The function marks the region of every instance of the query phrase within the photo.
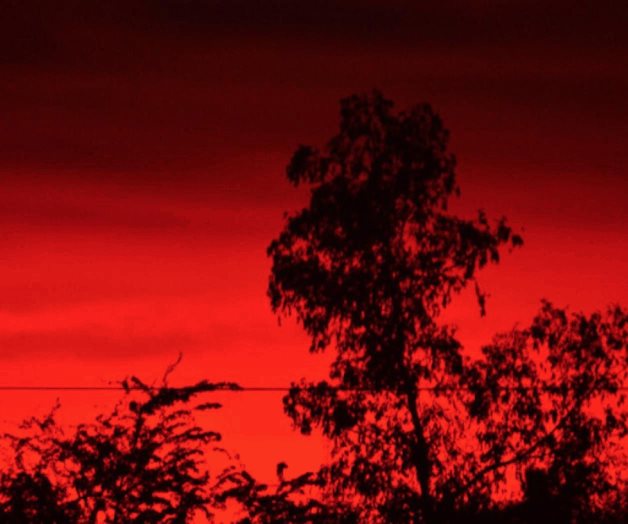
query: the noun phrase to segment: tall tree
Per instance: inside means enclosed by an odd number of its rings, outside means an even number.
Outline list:
[[[503,219],[491,224],[482,211],[472,220],[459,218],[448,211],[448,200],[459,193],[455,177],[455,158],[447,149],[449,134],[438,115],[427,105],[418,105],[405,112],[395,113],[392,102],[376,92],[366,96],[351,96],[341,102],[340,129],[322,151],[305,145],[297,148],[286,174],[294,185],[307,184],[311,190],[309,206],[288,218],[283,230],[267,249],[273,263],[268,292],[274,312],[294,314],[311,338],[310,351],[336,350],[328,382],[296,385],[284,400],[286,411],[305,434],[317,425],[334,443],[334,460],[326,472],[332,489],[356,501],[368,518],[389,520],[400,515],[415,521],[431,521],[450,481],[469,465],[472,450],[466,450],[461,436],[465,421],[458,416],[462,401],[452,394],[464,381],[463,355],[453,329],[436,322],[442,310],[465,286],[474,285],[482,313],[485,299],[475,279],[478,270],[490,262],[499,262],[500,247],[522,244]]]

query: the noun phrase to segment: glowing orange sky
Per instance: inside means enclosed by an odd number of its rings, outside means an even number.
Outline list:
[[[402,108],[414,102],[431,101],[452,131],[452,148],[458,155],[463,198],[455,207],[465,214],[482,206],[491,216],[507,215],[514,226],[523,229],[526,246],[486,272],[482,282],[490,293],[487,318],[481,320],[464,295],[447,317],[459,324],[462,340],[472,349],[498,331],[529,319],[543,296],[574,309],[589,309],[628,299],[627,172],[628,101],[628,47],[620,15],[597,7],[592,11],[471,2],[465,9],[448,5],[411,9],[402,2],[348,4],[352,9],[333,9],[331,4],[302,12],[283,4],[274,11],[250,2],[234,2],[235,7],[201,8],[197,1],[179,9],[166,0],[127,8],[124,2],[94,3],[91,8],[55,9],[4,6],[0,95],[0,383],[4,385],[101,385],[134,373],[152,381],[181,350],[185,357],[174,378],[179,383],[205,378],[234,380],[247,385],[286,385],[302,376],[321,377],[325,358],[308,356],[304,334],[289,321],[280,326],[271,314],[265,294],[269,265],[264,249],[281,227],[282,213],[305,203],[304,194],[291,188],[283,176],[283,168],[298,143],[322,144],[335,130],[339,97],[378,86]],[[238,450],[255,474],[272,476],[274,463],[284,459],[298,469],[323,458],[321,442],[291,433],[277,393],[230,396],[219,421],[228,447]],[[2,393],[3,421],[8,425],[33,412],[42,413],[60,395],[68,418],[90,415],[111,401],[111,393]]]

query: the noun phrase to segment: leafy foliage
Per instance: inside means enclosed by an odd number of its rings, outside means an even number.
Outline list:
[[[212,484],[206,461],[210,450],[219,451],[220,434],[204,429],[194,421],[193,411],[219,408],[218,404],[201,404],[195,407],[188,405],[194,397],[205,392],[237,387],[233,384],[215,384],[204,382],[181,388],[161,387],[153,388],[134,377],[122,383],[128,395],[110,414],[98,416],[94,422],[80,424],[70,435],[55,423],[54,412],[43,419],[32,419],[23,424],[24,436],[5,436],[13,444],[14,464],[1,475],[0,510],[3,520],[11,522],[142,522],[188,522],[200,512],[210,517],[209,507],[213,497]]]
[[[218,483],[220,493],[217,497],[218,502],[238,501],[245,516],[231,520],[240,524],[269,524],[277,522],[291,522],[354,524],[358,522],[357,515],[351,508],[339,501],[321,500],[321,488],[324,482],[320,474],[306,473],[290,479],[284,477],[285,463],[279,463],[278,468],[278,484],[273,488],[265,484],[260,484],[245,471],[240,469],[227,470],[221,476]]]
[[[460,385],[463,374],[463,357],[453,329],[437,325],[436,319],[455,293],[473,282],[483,307],[483,295],[476,282],[477,269],[499,260],[500,246],[522,244],[503,219],[491,225],[482,211],[475,220],[465,220],[448,213],[448,199],[458,193],[455,177],[455,157],[447,151],[448,133],[437,114],[427,105],[416,106],[407,112],[395,113],[389,100],[376,92],[368,96],[353,96],[341,102],[340,130],[323,151],[302,145],[296,152],[286,172],[292,183],[310,185],[310,206],[289,217],[284,229],[268,250],[273,263],[269,286],[271,305],[276,312],[294,313],[311,338],[311,352],[333,347],[337,353],[329,374],[331,381],[315,385],[300,384],[285,400],[286,411],[304,433],[317,426],[334,441],[336,462],[330,467],[328,478],[361,504],[369,518],[386,517],[387,508],[418,508],[426,519],[433,513],[446,472],[456,473],[450,462],[453,455],[465,458],[458,446],[458,433],[463,430],[452,395],[444,393]],[[424,387],[437,388],[437,394],[421,395]]]
[[[344,500],[367,522],[406,522],[533,521],[542,507],[552,504],[557,521],[601,519],[601,508],[621,507],[627,485],[617,476],[625,465],[626,410],[620,388],[626,380],[626,319],[619,307],[604,315],[569,315],[545,303],[531,328],[499,336],[476,363],[464,354],[453,327],[442,324],[438,317],[457,292],[472,284],[483,315],[486,297],[477,283],[477,271],[490,262],[499,262],[501,247],[522,245],[503,218],[492,225],[482,211],[475,220],[462,219],[448,212],[448,200],[459,193],[455,180],[455,159],[447,150],[448,134],[437,114],[426,104],[396,114],[392,103],[376,91],[370,95],[349,97],[341,102],[340,129],[323,150],[299,146],[287,170],[289,181],[310,187],[310,205],[287,218],[283,231],[269,246],[272,268],[268,292],[274,312],[295,315],[311,338],[310,351],[334,350],[328,382],[295,384],[284,400],[285,411],[304,435],[318,429],[333,442],[333,461],[319,472],[330,501]],[[524,502],[513,506],[507,492],[520,485]]]
[[[558,521],[588,521],[597,512],[610,505],[628,489],[626,445],[628,414],[625,407],[626,394],[623,389],[628,377],[628,314],[618,306],[603,313],[569,315],[546,301],[529,328],[516,330],[496,337],[493,343],[483,349],[484,358],[469,370],[469,384],[473,394],[469,407],[470,415],[481,422],[477,436],[481,455],[481,465],[465,485],[482,482],[488,490],[502,484],[509,473],[516,475],[523,485],[532,505],[551,506]]]

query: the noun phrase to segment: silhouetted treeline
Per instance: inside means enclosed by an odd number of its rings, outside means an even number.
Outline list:
[[[449,211],[449,200],[458,195],[454,156],[447,150],[448,133],[438,115],[426,104],[395,113],[392,102],[376,92],[342,100],[339,132],[321,149],[300,145],[286,171],[290,182],[310,188],[310,205],[286,219],[285,227],[267,249],[272,262],[268,293],[275,313],[295,316],[311,339],[310,351],[333,351],[328,381],[295,383],[284,399],[285,411],[302,434],[318,431],[333,444],[329,462],[318,471],[286,479],[284,463],[277,466],[278,484],[273,489],[258,482],[219,445],[220,435],[199,425],[194,413],[219,408],[219,404],[196,401],[198,395],[237,385],[201,383],[185,388],[150,388],[136,378],[124,383],[129,393],[114,411],[69,431],[56,426],[54,416],[26,422],[23,436],[4,438],[12,446],[12,461],[0,478],[0,514],[5,522],[191,522],[195,517],[238,522],[439,523],[487,522],[538,523],[624,522],[628,519],[626,378],[628,373],[628,313],[618,305],[592,314],[572,314],[545,301],[529,326],[496,336],[477,356],[468,353],[457,338],[455,327],[445,324],[439,316],[457,294],[470,286],[475,291],[481,315],[488,305],[477,275],[488,263],[498,263],[504,249],[518,248],[523,242],[503,218],[492,222],[482,211],[473,219],[460,218]]]

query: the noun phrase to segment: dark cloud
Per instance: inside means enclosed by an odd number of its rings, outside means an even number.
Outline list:
[[[0,127],[0,170],[60,171],[72,169],[100,179],[93,172],[124,172],[128,181],[164,178],[178,182],[202,171],[211,185],[225,175],[212,166],[266,150],[287,158],[297,142],[322,140],[333,129],[338,97],[379,86],[403,105],[426,100],[434,103],[454,131],[456,148],[468,162],[483,161],[503,166],[527,160],[532,165],[553,163],[591,169],[601,165],[621,165],[626,159],[622,138],[628,129],[628,74],[624,65],[628,59],[627,6],[616,2],[442,1],[438,2],[292,1],[111,0],[44,2],[9,0],[0,3],[0,108],[4,125]],[[259,166],[252,162],[239,175],[242,184]]]
[[[556,43],[581,48],[606,46],[615,47],[626,43],[625,21],[628,15],[628,6],[618,2],[549,2],[516,0],[419,2],[396,0],[386,2],[321,0],[313,1],[272,0],[95,0],[88,2],[69,0],[59,2],[6,0],[1,4],[6,27],[3,33],[3,51],[10,60],[39,63],[55,59],[62,62],[71,55],[101,57],[107,54],[116,55],[122,61],[132,59],[142,39],[147,38],[177,46],[175,40],[183,40],[201,45],[225,38],[308,39],[338,43],[354,42],[369,45],[403,44],[413,46],[438,45],[451,46],[475,44],[508,45],[517,42],[524,45]],[[169,51],[166,46],[155,50],[156,58]],[[121,51],[128,45],[127,54]]]

